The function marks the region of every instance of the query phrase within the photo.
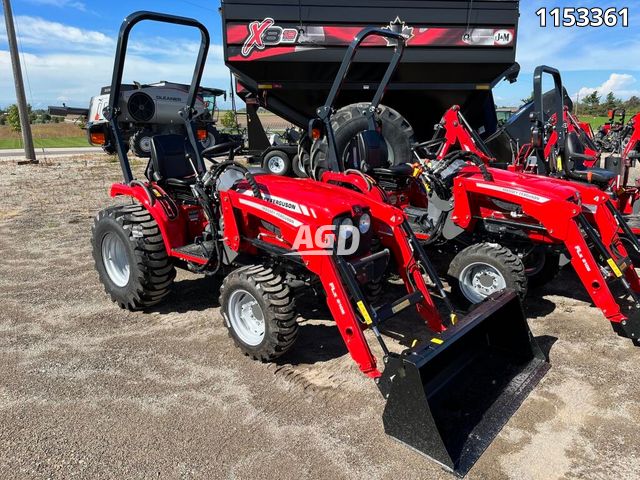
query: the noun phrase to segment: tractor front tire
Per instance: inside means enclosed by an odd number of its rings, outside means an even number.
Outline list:
[[[298,332],[294,299],[291,290],[284,282],[282,277],[271,269],[260,265],[249,265],[233,271],[225,279],[220,290],[220,300],[221,310],[229,335],[239,349],[246,355],[256,360],[264,362],[272,361],[288,352],[295,342]]]
[[[92,250],[96,268],[106,292],[121,308],[134,311],[144,309],[160,303],[168,294],[176,274],[175,268],[165,249],[163,238],[156,222],[147,210],[138,204],[107,208],[97,215],[92,230]]]
[[[470,246],[458,253],[449,266],[448,275],[453,294],[461,302],[467,306],[480,303],[487,297],[492,294],[505,289],[512,289],[522,299],[526,296],[528,285],[525,267],[521,259],[507,248],[494,243],[481,243]]]

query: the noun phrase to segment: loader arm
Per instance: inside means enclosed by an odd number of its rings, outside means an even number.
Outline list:
[[[455,181],[453,221],[462,228],[467,229],[478,219],[483,218],[479,208],[484,198],[492,198],[519,205],[524,215],[533,219],[543,226],[546,234],[557,243],[562,243],[570,256],[572,265],[595,305],[601,310],[617,331],[626,326],[629,338],[640,338],[640,323],[629,318],[629,313],[623,310],[610,285],[617,281],[623,286],[633,306],[633,318],[637,317],[640,306],[637,295],[640,290],[640,281],[627,252],[620,239],[620,219],[615,216],[615,210],[606,195],[594,188],[582,189],[585,208],[576,201],[555,197],[552,190],[536,190],[525,183],[518,185],[513,182],[487,182],[480,174],[467,172],[463,172]],[[528,175],[521,175],[526,182]]]
[[[365,197],[354,192],[354,204],[366,204],[373,220],[373,231],[380,236],[383,246],[389,250],[398,266],[398,273],[404,280],[407,292],[406,296],[387,307],[373,308],[368,304],[360,287],[354,279],[359,265],[381,259],[380,255],[369,255],[364,258],[353,258],[341,257],[334,252],[328,251],[322,254],[305,243],[295,245],[301,229],[308,227],[312,235],[326,225],[331,225],[335,219],[318,215],[317,219],[289,209],[269,201],[247,195],[247,190],[240,187],[238,191],[221,192],[225,243],[230,248],[237,251],[256,233],[246,230],[252,224],[251,217],[275,225],[278,233],[270,234],[260,233],[260,242],[280,250],[280,255],[298,259],[307,269],[318,277],[325,291],[328,307],[351,356],[363,373],[372,378],[381,377],[376,360],[363,333],[364,328],[372,328],[386,353],[386,348],[377,330],[378,324],[410,306],[415,306],[428,327],[435,334],[442,332],[450,321],[443,322],[430,294],[424,279],[426,256],[422,258],[411,243],[402,212],[392,206],[379,202],[372,202]],[[265,190],[269,191],[267,179],[260,178],[266,185]],[[276,250],[265,249],[272,253]]]

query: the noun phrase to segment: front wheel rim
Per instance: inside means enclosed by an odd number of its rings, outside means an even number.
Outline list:
[[[260,345],[264,339],[265,331],[265,323],[264,314],[259,303],[253,295],[244,289],[238,289],[233,292],[229,299],[228,316],[231,326],[238,337],[243,343],[253,347]]]
[[[103,237],[101,248],[103,263],[107,274],[112,282],[118,287],[123,288],[128,284],[130,276],[130,269],[129,260],[124,242],[117,234],[110,232]]]
[[[275,157],[271,157],[268,161],[268,167],[270,171],[276,174],[280,174],[284,172],[285,168],[285,163],[284,159],[278,156],[273,156]]]
[[[505,277],[494,267],[485,263],[472,263],[464,268],[460,275],[459,284],[462,292],[466,299],[475,304],[479,303],[494,293],[504,290],[507,287]]]

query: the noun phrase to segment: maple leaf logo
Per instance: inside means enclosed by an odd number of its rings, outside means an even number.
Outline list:
[[[409,26],[402,20],[397,15],[396,19],[389,23],[388,26],[383,27],[383,29],[389,30],[400,33],[404,37],[406,42],[407,42],[414,37],[414,28]],[[389,46],[394,46],[393,39],[384,38]]]

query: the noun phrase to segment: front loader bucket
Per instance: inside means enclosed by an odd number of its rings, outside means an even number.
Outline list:
[[[387,400],[383,420],[386,433],[427,456],[461,477],[467,473],[550,367],[547,360],[532,336],[522,310],[521,302],[513,292],[506,292],[490,298],[453,327],[433,340],[427,347],[413,349],[401,355],[390,355],[379,385]]]

